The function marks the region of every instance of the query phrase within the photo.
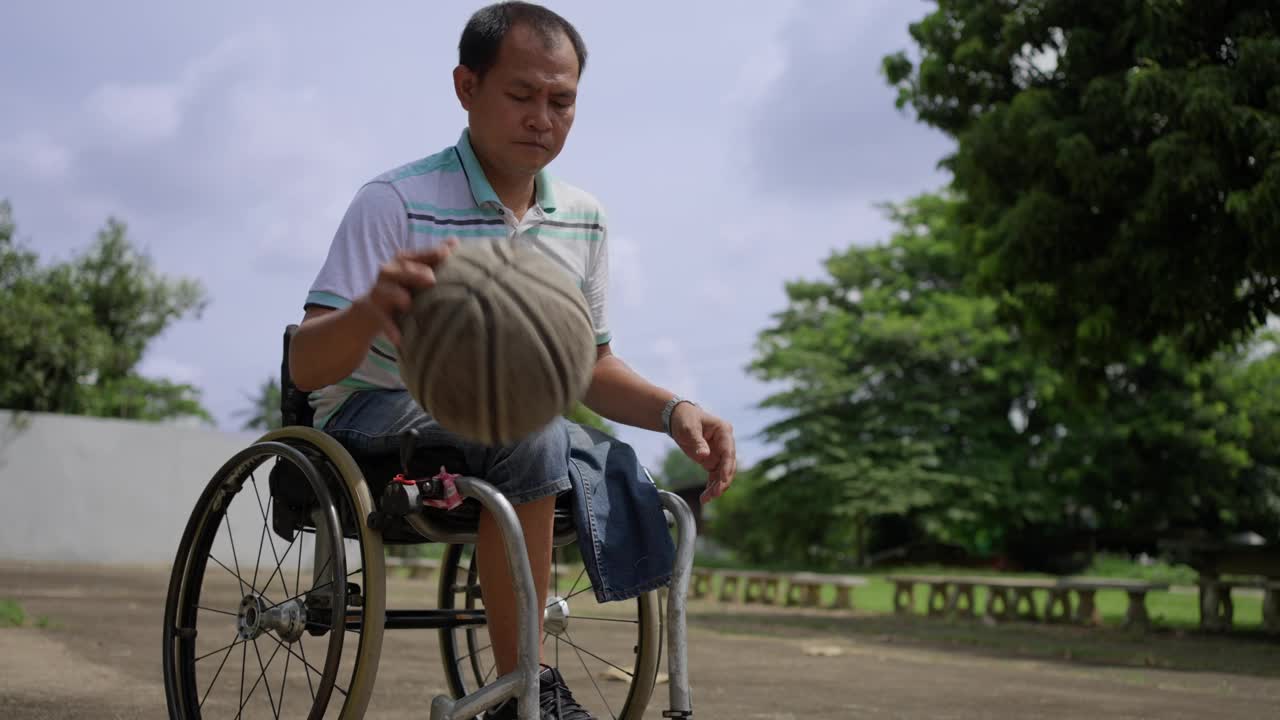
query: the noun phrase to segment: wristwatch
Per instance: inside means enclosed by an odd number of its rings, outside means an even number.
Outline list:
[[[682,403],[686,403],[697,406],[694,402],[676,395],[667,402],[662,411],[661,420],[663,432],[671,437],[671,418],[675,408]]]

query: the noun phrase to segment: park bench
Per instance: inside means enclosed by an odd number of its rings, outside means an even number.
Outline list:
[[[914,607],[914,586],[922,583],[930,588],[927,605],[929,616],[958,615],[971,617],[975,615],[975,587],[984,587],[988,593],[983,614],[992,619],[1010,619],[1041,620],[1034,593],[1038,590],[1046,591],[1048,597],[1045,605],[1043,619],[1049,622],[1074,622],[1092,624],[1097,622],[1096,592],[1100,590],[1116,590],[1125,592],[1129,599],[1125,622],[1126,627],[1146,628],[1150,623],[1144,600],[1148,592],[1167,589],[1167,584],[1120,579],[1068,578],[1046,579],[959,575],[893,575],[888,578],[895,584],[894,607],[897,614],[910,613]],[[1072,602],[1072,592],[1077,596],[1077,602]]]
[[[780,573],[761,571],[741,571],[736,574],[744,581],[743,598],[744,603],[776,604],[778,600],[781,582],[785,575]]]
[[[791,606],[820,607],[820,595],[822,587],[829,585],[834,586],[837,594],[830,606],[831,609],[853,609],[852,590],[867,583],[867,579],[859,576],[835,575],[812,573],[796,573],[789,576],[789,582],[785,604]]]
[[[691,577],[689,594],[691,598],[699,599],[703,598],[710,594],[711,590],[712,581],[714,573],[711,569],[695,567],[692,571]]]
[[[1124,626],[1137,629],[1146,629],[1150,624],[1150,618],[1146,608],[1146,594],[1153,591],[1167,590],[1170,586],[1166,583],[1161,583],[1121,579],[1080,577],[1059,579],[1056,584],[1062,591],[1058,597],[1062,605],[1062,618],[1072,618],[1079,624],[1097,624],[1099,620],[1095,600],[1096,592],[1100,590],[1113,590],[1125,592],[1128,598]],[[1077,602],[1073,614],[1070,596],[1071,591],[1076,592]]]
[[[1280,632],[1280,580],[1264,579],[1223,580],[1215,578],[1202,577],[1198,580],[1200,607],[1200,624],[1203,629],[1213,631],[1229,630],[1234,624],[1234,603],[1232,597],[1232,589],[1254,589],[1263,591],[1263,601],[1262,616],[1264,630],[1271,632]]]

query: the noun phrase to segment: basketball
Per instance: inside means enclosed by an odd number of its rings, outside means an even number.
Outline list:
[[[411,308],[401,320],[401,376],[410,395],[445,429],[461,437],[492,446],[507,445],[541,429],[580,400],[588,388],[596,357],[593,326],[586,300],[569,273],[533,246],[502,241],[463,241],[436,269],[436,285],[415,294]]]

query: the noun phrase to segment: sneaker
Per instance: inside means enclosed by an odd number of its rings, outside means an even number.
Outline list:
[[[541,720],[596,720],[596,718],[579,705],[574,698],[557,669],[544,665],[539,678]],[[485,716],[486,720],[517,720],[516,700],[512,699],[491,710]]]

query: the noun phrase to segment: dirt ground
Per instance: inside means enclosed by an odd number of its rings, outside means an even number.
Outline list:
[[[1222,670],[1208,654],[1195,669],[1168,670],[1113,663],[1012,655],[976,647],[919,640],[856,616],[793,622],[782,609],[726,611],[712,604],[692,607],[690,664],[696,717],[783,720],[798,718],[1127,718],[1271,718],[1280,713],[1280,672]],[[165,570],[37,566],[0,562],[0,597],[19,601],[29,618],[25,627],[0,629],[0,718],[7,720],[166,718],[160,658],[160,631],[167,577]],[[444,688],[434,631],[398,631],[387,633],[369,718],[427,718],[430,698]],[[389,588],[393,608],[405,598],[434,596],[434,581],[395,579]],[[574,638],[585,646],[612,643],[606,632],[581,625]],[[661,718],[667,686],[659,684],[645,718]],[[1245,641],[1249,653],[1274,653],[1280,667],[1280,644],[1261,645]],[[281,697],[282,717],[302,717],[303,702],[289,707]],[[593,694],[582,678],[570,681],[580,698]],[[272,716],[271,707],[264,702],[260,716]]]

